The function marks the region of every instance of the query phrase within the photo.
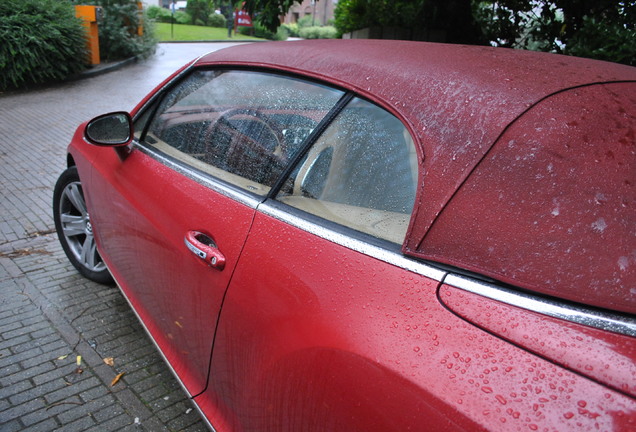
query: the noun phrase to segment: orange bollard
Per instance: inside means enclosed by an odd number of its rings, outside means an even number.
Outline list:
[[[75,5],[75,16],[82,19],[86,32],[86,38],[87,42],[86,44],[88,52],[88,58],[87,60],[90,65],[96,65],[100,64],[99,40],[98,33],[98,25],[97,21],[101,18],[102,10],[100,6],[86,5]]]

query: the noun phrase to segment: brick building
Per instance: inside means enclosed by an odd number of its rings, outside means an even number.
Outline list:
[[[285,16],[283,22],[286,23],[294,23],[304,16],[313,16],[314,18],[315,25],[319,26],[328,24],[328,22],[334,18],[334,10],[338,0],[303,0],[302,2],[298,2],[293,5]]]

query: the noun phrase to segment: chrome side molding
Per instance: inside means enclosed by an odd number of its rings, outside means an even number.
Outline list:
[[[595,328],[629,336],[636,337],[636,319],[628,316],[594,309],[546,298],[539,297],[486,283],[454,274],[450,274],[442,281],[448,285],[494,300],[544,315]]]
[[[258,206],[258,211],[293,226],[344,247],[377,259],[437,281],[441,281],[446,274],[446,272],[421,262],[406,257],[401,254],[364,241],[354,236],[349,236],[312,222],[309,220],[290,213],[266,202]]]
[[[164,165],[181,174],[193,181],[251,208],[255,209],[262,200],[237,191],[219,181],[215,181],[212,176],[208,176],[198,172],[184,163],[172,159],[161,152],[151,148],[151,147],[140,143],[135,140],[133,143],[133,147],[143,153],[156,160]]]

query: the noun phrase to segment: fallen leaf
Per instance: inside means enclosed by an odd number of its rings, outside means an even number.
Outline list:
[[[114,366],[114,359],[113,357],[103,358],[104,363],[111,367]]]
[[[113,379],[111,383],[111,387],[118,383],[119,381],[125,373],[126,372],[121,372]]]
[[[57,358],[59,360],[63,360],[67,358],[68,357],[68,353],[67,355],[63,355]]]
[[[81,367],[77,367],[79,368],[76,368],[75,373],[77,374],[81,374],[83,373],[83,369]]]

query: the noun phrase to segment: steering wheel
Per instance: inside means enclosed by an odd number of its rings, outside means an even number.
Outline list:
[[[287,151],[282,131],[278,124],[265,114],[255,109],[241,108],[226,110],[207,128],[205,139],[207,145],[205,162],[229,172],[255,182],[271,186],[287,163]]]
[[[251,108],[234,108],[221,113],[219,117],[209,128],[207,134],[208,139],[214,140],[214,136],[219,128],[225,128],[231,135],[240,134],[248,138],[256,145],[260,146],[263,151],[276,156],[281,159],[287,159],[287,151],[281,127],[267,115],[261,111]],[[257,122],[261,127],[258,136],[249,135],[251,127],[242,129],[233,124],[235,120],[250,122]]]

